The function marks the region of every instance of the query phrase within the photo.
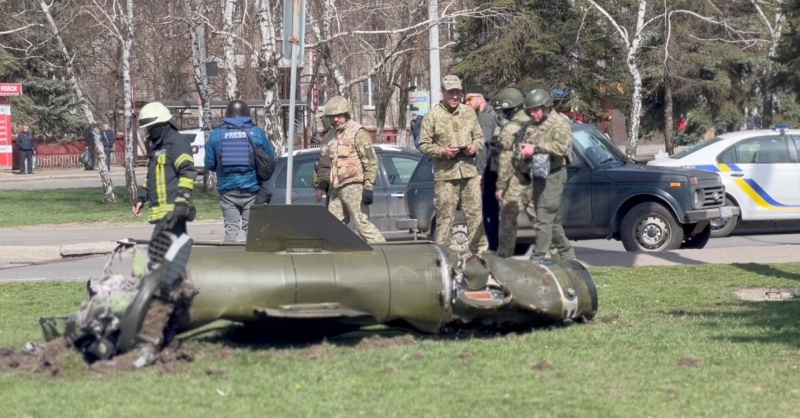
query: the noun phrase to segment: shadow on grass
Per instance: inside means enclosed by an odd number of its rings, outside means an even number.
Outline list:
[[[736,268],[765,277],[772,277],[780,279],[786,279],[800,281],[800,274],[785,271],[770,265],[751,263],[745,263],[741,264],[733,264]]]
[[[727,305],[727,309],[723,311],[690,311],[678,310],[663,312],[667,315],[675,317],[690,317],[696,320],[705,327],[713,328],[717,333],[724,334],[714,338],[728,342],[749,343],[766,343],[786,345],[795,348],[800,348],[800,300],[796,299],[757,302],[739,301]]]
[[[703,265],[707,263],[685,257],[681,253],[670,251],[652,253],[630,252],[614,251],[590,248],[581,248],[576,246],[576,254],[579,260],[587,263],[593,267],[612,267],[621,266],[628,267],[637,266],[637,262],[641,260],[655,259],[665,261],[665,265],[672,263],[680,265]],[[694,251],[702,251],[700,250],[691,250]]]

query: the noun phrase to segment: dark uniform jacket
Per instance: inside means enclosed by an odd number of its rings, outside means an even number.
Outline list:
[[[183,199],[183,195],[191,195],[197,174],[194,166],[193,155],[191,148],[191,137],[180,133],[171,125],[160,139],[151,142],[151,150],[149,155],[147,176],[145,185],[139,189],[138,197],[140,201],[149,203],[150,209],[148,221],[152,223],[162,220],[165,216],[173,211],[176,199]]]

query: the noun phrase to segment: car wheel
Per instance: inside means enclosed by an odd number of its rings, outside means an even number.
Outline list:
[[[621,224],[621,239],[625,249],[630,252],[658,252],[678,249],[683,239],[683,230],[668,209],[661,204],[653,202],[645,202],[637,205],[628,211]]]
[[[711,220],[711,228],[710,237],[714,238],[729,237],[738,224],[740,220],[738,215],[730,218],[715,218]],[[724,202],[724,206],[735,207],[739,207],[726,197]]]
[[[712,229],[711,225],[709,225],[699,233],[692,236],[687,236],[684,240],[680,247],[682,249],[701,249],[705,247],[709,241],[712,233]]]

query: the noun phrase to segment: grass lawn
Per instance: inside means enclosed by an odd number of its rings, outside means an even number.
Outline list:
[[[99,416],[310,416],[425,417],[520,416],[573,417],[800,416],[800,301],[743,302],[731,293],[738,287],[800,287],[800,264],[765,266],[751,264],[728,266],[654,267],[592,269],[600,297],[600,309],[595,322],[490,339],[448,340],[402,338],[360,341],[350,337],[298,348],[224,344],[200,338],[187,342],[196,358],[174,374],[160,374],[157,368],[95,376],[76,366],[60,378],[0,373],[1,416]],[[76,310],[85,291],[83,283],[0,284],[0,347],[21,347],[27,340],[40,340],[37,318]]]
[[[100,187],[87,188],[34,190],[0,190],[0,227],[13,227],[33,225],[105,222],[146,222],[147,208],[142,213],[143,220],[133,217],[131,206],[127,201],[127,193],[125,187],[115,187],[118,204],[111,205],[103,203],[103,193]],[[193,199],[197,209],[197,219],[222,219],[217,194],[204,194],[198,189],[194,194]]]

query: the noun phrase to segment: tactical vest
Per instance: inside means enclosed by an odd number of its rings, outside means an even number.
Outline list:
[[[224,173],[242,173],[251,171],[255,169],[252,147],[246,131],[230,127],[227,127],[222,130],[222,135],[220,147],[220,165]]]
[[[338,188],[347,184],[364,182],[364,170],[363,165],[357,151],[357,145],[355,140],[355,136],[358,131],[364,127],[354,121],[350,121],[342,132],[338,132],[336,137],[328,143],[328,149],[332,160],[331,173],[331,182],[334,188]]]

